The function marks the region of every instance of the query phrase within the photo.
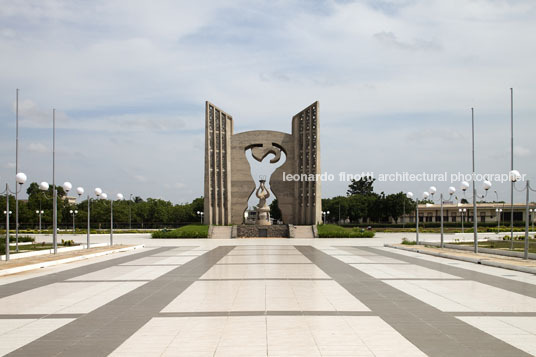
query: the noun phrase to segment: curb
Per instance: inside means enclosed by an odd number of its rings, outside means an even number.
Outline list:
[[[501,250],[479,247],[479,253],[491,254],[499,256],[515,257],[520,258],[524,258],[524,253],[519,251],[501,251]],[[444,243],[444,247],[446,248],[463,251],[473,251],[473,246],[466,246],[448,243]],[[419,244],[424,245],[428,245],[438,247],[441,245],[437,242],[424,242],[424,241]],[[536,253],[528,253],[529,259],[536,260]]]
[[[10,253],[10,260],[19,259],[36,256],[44,255],[53,254],[53,248],[49,249],[46,249],[21,253]],[[65,252],[81,250],[86,249],[87,244],[81,244],[76,246],[58,248],[57,250],[60,254],[60,252]],[[97,247],[108,246],[108,243],[95,243],[90,245],[90,247]],[[5,255],[1,255],[0,260],[5,261]]]
[[[528,273],[536,275],[536,268],[525,267],[493,261],[486,258],[475,258],[459,256],[454,255],[446,253],[439,253],[422,250],[415,248],[414,249],[410,248],[401,247],[388,244],[384,244],[384,247],[419,253],[438,257],[456,260],[468,262],[483,265],[495,267]]]
[[[100,252],[78,256],[39,263],[16,267],[9,269],[0,270],[0,276],[4,276],[26,271],[54,266],[58,265],[92,258],[111,254],[139,249],[144,247],[144,244],[134,246]]]

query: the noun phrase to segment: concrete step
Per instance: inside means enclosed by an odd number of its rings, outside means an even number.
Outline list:
[[[299,226],[297,225],[293,227],[295,227],[294,234],[294,238],[314,238],[313,226],[309,225],[303,225]]]
[[[211,226],[211,228],[209,232],[211,231],[211,233],[210,238],[215,239],[229,239],[231,238],[232,230],[232,226]]]

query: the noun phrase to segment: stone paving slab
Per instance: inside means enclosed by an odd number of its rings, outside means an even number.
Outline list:
[[[79,266],[51,269],[51,273],[2,285],[0,291],[0,344],[5,348],[0,353],[15,356],[203,356],[415,356],[528,356],[536,352],[536,276],[382,247],[316,245],[317,240],[294,246],[246,245],[224,245],[201,240],[198,246],[171,246],[137,250],[131,254],[118,254]]]

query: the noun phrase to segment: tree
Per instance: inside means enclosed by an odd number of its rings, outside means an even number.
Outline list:
[[[278,201],[279,200],[275,199],[271,202],[270,207],[270,212],[271,218],[272,218],[276,220],[282,220],[282,214],[280,209],[278,205]]]
[[[370,195],[374,194],[373,189],[373,184],[375,180],[375,179],[369,176],[366,176],[361,178],[357,181],[353,179],[352,180],[347,191],[347,195],[349,196],[358,194],[365,195]]]
[[[386,208],[389,216],[393,218],[397,223],[399,218],[399,217],[403,215],[405,210],[406,213],[412,212],[415,208],[415,203],[411,200],[407,198],[403,192],[398,192],[400,193],[387,195],[385,198],[386,202]]]

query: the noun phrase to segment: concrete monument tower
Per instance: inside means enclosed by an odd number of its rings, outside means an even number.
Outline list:
[[[316,180],[320,173],[320,159],[318,101],[292,117],[292,134],[268,130],[251,131],[233,134],[233,117],[211,103],[206,101],[205,152],[205,171],[204,218],[205,224],[220,225],[241,224],[251,195],[257,188],[251,173],[250,166],[246,156],[246,151],[251,149],[253,158],[261,162],[269,154],[275,155],[269,162],[276,163],[281,160],[281,151],[285,154],[286,160],[270,177],[270,187],[277,199],[284,224],[313,225],[321,222],[321,192],[320,181]],[[288,175],[301,178],[298,180],[287,180]]]

